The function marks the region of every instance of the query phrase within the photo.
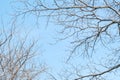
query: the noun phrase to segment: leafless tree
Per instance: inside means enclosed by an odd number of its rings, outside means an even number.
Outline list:
[[[68,59],[68,60],[78,51],[79,54],[81,54],[89,56],[93,55],[99,52],[97,52],[100,47],[109,48],[106,50],[110,52],[109,53],[109,55],[112,55],[112,58],[107,58],[108,56],[106,56],[106,57],[109,63],[108,62],[108,65],[104,65],[105,70],[103,71],[98,71],[98,69],[94,68],[95,72],[91,72],[87,75],[83,76],[83,75],[77,77],[79,78],[73,78],[76,80],[81,80],[85,79],[94,80],[103,80],[104,75],[108,74],[110,75],[113,71],[117,70],[116,72],[119,70],[120,66],[120,54],[119,56],[120,47],[118,44],[120,43],[119,39],[120,33],[120,1],[118,0],[44,0],[33,0],[33,3],[32,1],[24,0],[17,0],[24,5],[19,9],[17,9],[17,13],[15,15],[16,18],[21,16],[25,17],[27,15],[36,15],[37,17],[38,18],[42,16],[44,16],[48,18],[50,20],[55,19],[55,22],[59,23],[58,24],[63,26],[63,31],[62,29],[61,33],[64,34],[64,38],[62,38],[59,40],[72,39],[72,40],[70,43],[73,45],[71,50],[70,51],[70,55]],[[108,54],[104,54],[104,56],[107,55],[108,55]],[[109,62],[110,63],[112,63],[110,66]],[[97,46],[102,45],[99,47]]]
[[[36,54],[35,46],[36,42],[33,42],[29,44],[29,43],[26,38],[24,39],[18,40],[18,37],[14,35],[16,34],[14,29],[9,30],[5,31],[7,30],[3,28],[1,28],[0,33],[0,80],[36,80],[38,78],[38,79],[40,78],[40,74],[42,74],[46,70],[45,66],[41,65],[37,66],[38,62],[34,63],[32,61]],[[39,78],[37,77],[39,76]]]

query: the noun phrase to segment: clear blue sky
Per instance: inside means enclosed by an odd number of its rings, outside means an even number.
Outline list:
[[[53,39],[59,36],[58,35],[56,32],[58,26],[55,25],[51,23],[50,22],[47,28],[46,27],[46,20],[43,18],[41,18],[39,27],[36,26],[34,22],[35,22],[35,19],[31,19],[30,17],[30,21],[29,19],[25,19],[29,21],[26,21],[26,23],[20,24],[16,24],[17,26],[17,30],[19,30],[20,34],[24,36],[24,33],[28,33],[29,31],[30,38],[33,38],[34,40],[38,40],[38,45],[40,53],[42,52],[42,55],[40,55],[41,60],[37,60],[38,62],[42,62],[46,63],[50,70],[54,72],[61,70],[63,67],[63,62],[65,61],[65,57],[64,57],[66,54],[65,49],[66,51],[67,45],[65,44],[68,44],[67,41],[57,42],[59,43],[55,44],[54,43],[56,42],[56,39]],[[13,1],[11,0],[1,0],[0,11],[1,9],[0,16],[3,20],[5,27],[9,27],[9,25],[7,24],[9,24],[11,20],[11,16],[14,12],[13,13],[13,8],[11,7],[12,3],[9,1]],[[54,44],[53,46],[50,44]]]
[[[27,19],[26,18],[26,23],[20,24],[21,23],[16,24],[18,29],[19,29],[20,34],[24,36],[24,33],[26,33],[30,32],[30,38],[33,39],[38,40],[39,48],[40,54],[42,51],[42,55],[38,56],[40,57],[40,59],[35,61],[38,62],[42,62],[46,63],[51,71],[55,73],[60,72],[60,70],[66,66],[64,63],[64,62],[66,59],[65,54],[66,56],[68,52],[66,51],[68,48],[68,44],[70,44],[66,41],[62,41],[57,43],[58,44],[51,45],[49,44],[55,43],[56,40],[54,38],[58,37],[58,34],[56,32],[57,29],[58,31],[60,26],[56,25],[52,23],[49,23],[49,24],[46,29],[46,20],[43,18],[39,19],[40,23],[39,27],[35,26],[35,19],[32,19],[31,17]],[[2,0],[0,2],[1,3],[0,6],[1,13],[0,11],[0,16],[3,20],[5,24],[6,27],[10,27],[8,25],[11,19],[11,15],[13,12],[13,8],[11,8],[11,3],[9,2],[13,0]],[[85,58],[84,60],[80,59],[81,58],[75,57],[78,58],[73,61],[70,61],[74,64],[84,64]],[[101,48],[101,50],[99,50],[99,54],[92,56],[97,58],[95,58],[96,60],[101,59],[97,56],[100,56],[105,53],[105,49]],[[100,46],[101,45],[97,46],[100,47]]]

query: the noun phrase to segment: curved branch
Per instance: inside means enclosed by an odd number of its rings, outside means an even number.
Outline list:
[[[114,70],[118,68],[120,68],[120,64],[116,65],[111,68],[100,73],[92,74],[86,75],[75,79],[73,80],[78,80],[89,77],[95,77],[103,75]]]

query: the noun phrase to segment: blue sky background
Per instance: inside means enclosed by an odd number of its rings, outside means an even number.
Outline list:
[[[23,36],[24,38],[24,34],[30,33],[29,34],[30,41],[31,40],[38,40],[38,43],[37,48],[39,48],[39,52],[42,53],[40,56],[37,56],[36,62],[41,62],[46,64],[51,72],[53,72],[53,74],[57,74],[56,73],[61,71],[64,67],[67,67],[67,64],[63,63],[65,62],[67,58],[66,56],[68,56],[68,52],[67,50],[69,46],[69,40],[61,41],[56,44],[55,45],[56,39],[54,38],[59,38],[57,37],[62,36],[55,32],[59,30],[61,26],[56,25],[53,23],[49,23],[47,27],[46,26],[46,19],[44,18],[40,18],[39,21],[39,26],[36,26],[35,23],[36,19],[31,17],[25,19],[25,23],[19,23],[18,21],[16,25],[18,33],[20,33],[21,38]],[[13,9],[11,6],[12,5],[11,1],[13,0],[1,0],[0,3],[0,10],[1,10],[0,14],[1,20],[2,18],[5,26],[5,27],[9,28],[11,26],[9,25],[11,22],[11,15],[12,15],[14,10]],[[104,53],[107,53],[105,48],[101,48],[100,50],[101,45],[99,44],[97,48],[99,48],[98,54],[96,54],[93,56],[95,61],[97,62],[97,61],[102,58]],[[80,58],[79,56],[77,57],[72,61],[71,59],[71,63],[75,66],[76,65],[82,64],[81,65],[83,64],[83,66],[85,62],[88,62],[88,60],[83,58],[82,56],[80,60]],[[2,27],[2,24],[0,24],[0,27]],[[54,45],[52,45],[51,44],[55,44]],[[19,37],[18,35],[17,37]]]
[[[63,67],[63,65],[65,61],[66,50],[68,42],[66,41],[58,42],[57,44],[53,44],[56,43],[56,39],[54,38],[57,38],[59,36],[56,31],[58,30],[58,26],[54,24],[50,23],[49,24],[46,28],[46,20],[43,18],[41,18],[39,22],[40,22],[39,25],[40,26],[36,26],[34,22],[37,21],[34,18],[32,19],[27,18],[25,22],[26,23],[19,23],[19,21],[16,25],[18,34],[19,33],[20,33],[19,36],[15,36],[18,37],[23,36],[23,38],[25,34],[29,33],[29,38],[34,40],[38,40],[38,45],[39,51],[41,55],[34,61],[39,62],[45,63],[48,67],[49,67],[50,71],[55,72],[60,71]],[[11,1],[13,0],[2,0],[0,2],[1,3],[0,6],[1,13],[0,11],[0,16],[4,23],[4,25],[7,29],[8,28],[12,25],[10,25],[11,21],[11,16],[14,12],[12,11],[14,11],[12,7],[11,8],[12,4]],[[2,24],[0,24],[1,26],[2,29]],[[37,59],[40,58],[39,60]]]

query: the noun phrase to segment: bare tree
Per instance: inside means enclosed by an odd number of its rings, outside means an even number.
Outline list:
[[[120,31],[120,1],[118,0],[56,0],[46,1],[40,0],[28,1],[24,0],[22,1],[17,0],[22,3],[23,3],[23,6],[18,10],[17,8],[17,12],[15,15],[16,19],[19,16],[21,16],[25,17],[26,15],[30,15],[32,14],[37,16],[37,18],[44,16],[51,20],[54,19],[58,24],[63,26],[63,31],[62,29],[61,33],[64,34],[64,38],[59,39],[61,40],[70,39],[72,38],[72,41],[70,42],[73,46],[71,50],[70,51],[70,55],[68,59],[69,60],[75,53],[75,52],[79,51],[79,54],[88,55],[86,56],[94,55],[94,53],[96,53],[100,47],[98,49],[98,45],[101,45],[101,47],[108,48],[109,54],[113,57],[107,59],[108,61],[109,62],[108,65],[104,65],[105,70],[103,71],[98,71],[98,69],[94,68],[95,72],[91,72],[87,75],[83,76],[84,75],[79,75],[78,78],[73,78],[76,80],[90,79],[91,80],[103,80],[104,75],[108,74],[109,72],[109,76],[114,70],[117,70],[118,71],[120,67],[120,57],[119,53],[120,49],[118,44],[120,43],[119,41]],[[111,66],[109,63],[112,63]],[[103,54],[106,55],[108,54]]]
[[[28,43],[26,38],[21,40],[18,40],[16,36],[15,35],[15,30],[11,29],[11,30],[6,31],[6,29],[1,29],[0,34],[1,32],[0,39],[0,80],[33,80],[40,79],[40,74],[42,74],[46,70],[45,66],[41,65],[37,66],[36,64],[38,64],[37,62],[33,64],[32,59],[33,61],[33,57],[35,57],[37,51],[35,50],[35,46],[36,42]]]

